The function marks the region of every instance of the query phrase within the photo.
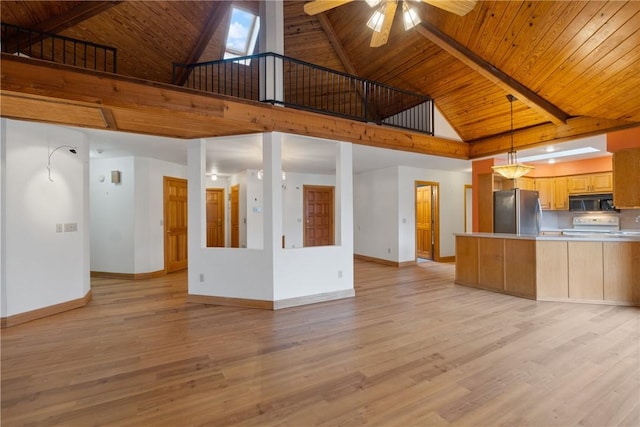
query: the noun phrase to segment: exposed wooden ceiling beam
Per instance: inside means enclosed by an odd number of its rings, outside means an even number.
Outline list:
[[[36,25],[33,29],[44,32],[53,33],[58,33],[78,24],[123,2],[121,1],[82,1],[78,6],[63,14],[51,17],[51,18]]]
[[[183,64],[190,64],[198,62],[200,58],[210,42],[213,35],[222,23],[228,20],[229,13],[231,6],[231,2],[210,2],[211,10],[203,29],[191,52],[185,58]],[[184,85],[188,77],[188,69],[182,66],[174,77],[173,83],[180,86]]]
[[[325,14],[318,14],[316,17],[330,42],[336,54],[347,72],[348,73],[355,76],[359,76],[358,70],[355,67],[351,61],[348,54],[343,45],[340,41],[332,25]],[[369,112],[373,115],[374,120],[381,121],[383,120],[380,113],[376,107],[370,103],[367,106]],[[364,93],[356,87],[360,99],[364,100],[365,98]]]
[[[507,92],[515,96],[522,102],[555,124],[560,125],[565,124],[570,117],[570,115],[560,109],[491,64],[490,64],[458,42],[428,22],[423,22],[415,28],[420,34],[486,78],[502,88]]]
[[[463,159],[468,157],[468,144],[413,132],[284,107],[213,94],[206,95],[189,89],[122,76],[73,68],[58,64],[26,59],[1,53],[3,66],[0,83],[0,93],[3,101],[0,105],[0,115],[6,117],[102,129],[111,125],[121,131],[184,138],[195,138],[277,131],[404,151]],[[114,117],[103,114],[109,110]]]
[[[556,143],[615,131],[632,127],[640,126],[640,123],[627,121],[587,117],[576,117],[568,120],[566,124],[558,126],[548,123],[513,132],[515,149],[527,149],[549,144],[551,142]],[[510,134],[487,138],[470,143],[469,152],[470,159],[474,159],[504,153],[510,149]]]
[[[60,15],[56,15],[45,21],[39,23],[29,29],[36,31],[51,34],[57,34],[94,16],[122,2],[123,1],[86,1],[67,12]],[[12,53],[17,51],[26,49],[28,46],[33,45],[47,38],[47,36],[34,33],[25,34],[21,32],[3,41],[8,52]]]
[[[339,39],[332,25],[325,14],[318,14],[316,17],[330,42],[333,47],[335,52],[340,60],[346,71],[350,74],[358,76],[357,70],[351,61],[348,54]]]

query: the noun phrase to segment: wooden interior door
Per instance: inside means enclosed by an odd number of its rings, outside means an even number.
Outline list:
[[[428,185],[416,187],[416,254],[418,258],[433,259],[433,238],[432,215],[432,187]]]
[[[239,205],[239,184],[231,187],[230,207],[231,213],[230,224],[231,222],[231,248],[240,248],[239,228],[240,230]]]
[[[225,241],[224,214],[224,189],[206,189],[206,219],[207,247],[224,247]]]
[[[164,221],[165,237],[164,241],[165,257],[165,269],[167,273],[173,272],[187,268],[188,264],[187,209],[187,180],[178,178],[164,177]]]
[[[303,190],[304,222],[304,247],[334,245],[334,187],[330,186],[312,186],[304,185]]]

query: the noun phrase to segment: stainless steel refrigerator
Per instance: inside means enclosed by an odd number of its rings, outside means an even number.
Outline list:
[[[493,202],[494,233],[502,233],[528,235],[535,235],[539,234],[542,218],[542,213],[538,191],[516,189],[496,191],[493,194]]]

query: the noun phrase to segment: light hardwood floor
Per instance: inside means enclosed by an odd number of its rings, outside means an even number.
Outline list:
[[[277,312],[185,303],[186,276],[183,272],[157,279],[133,281],[94,278],[92,287],[94,298],[87,307],[2,330],[2,426],[78,426],[101,425],[136,426],[240,425],[245,426],[344,426],[368,424],[378,426],[640,426],[640,313],[639,308],[540,302],[453,285],[454,265],[429,263],[399,269],[356,260],[356,298],[282,310]]]

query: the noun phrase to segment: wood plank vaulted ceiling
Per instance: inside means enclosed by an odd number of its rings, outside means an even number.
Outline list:
[[[303,9],[304,1],[284,1],[284,55],[433,97],[438,108],[469,147],[470,158],[506,150],[510,124],[508,93],[519,97],[514,104],[514,125],[518,146],[527,146],[640,125],[640,1],[479,1],[471,12],[461,17],[424,3],[414,4],[422,20],[418,27],[405,32],[398,13],[387,44],[378,48],[368,47],[372,31],[364,25],[372,11],[364,1],[356,1],[314,16],[307,15]],[[209,61],[222,58],[231,2],[219,1],[3,1],[1,11],[2,22],[111,46],[118,48],[118,74],[168,84],[172,84],[172,63]],[[241,7],[258,13],[259,3],[255,1],[240,1]],[[243,132],[240,126],[227,133]]]

